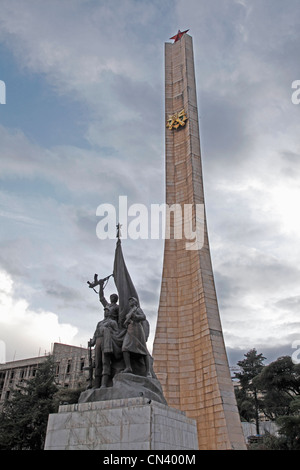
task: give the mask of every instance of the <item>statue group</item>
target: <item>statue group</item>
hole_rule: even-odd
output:
[[[153,359],[148,350],[147,345],[150,329],[149,323],[141,307],[138,295],[125,264],[118,230],[118,239],[115,251],[113,274],[99,281],[96,273],[93,282],[88,282],[89,287],[96,292],[104,309],[103,318],[98,322],[93,337],[88,341],[89,357],[89,384],[86,390],[79,396],[79,403],[137,397],[143,397],[166,404],[161,385],[154,372],[153,365]],[[112,275],[117,293],[110,295],[109,302],[105,297],[104,290],[108,280]],[[99,291],[95,290],[99,287]]]
[[[120,313],[117,294],[111,294],[109,303],[104,295],[104,280],[99,280],[99,299],[104,308],[104,318],[97,324],[93,338],[88,343],[89,348],[95,347],[94,361],[95,371],[93,383],[90,379],[89,387],[100,388],[111,386],[113,377],[118,373],[129,373],[143,376],[152,377],[151,368],[151,358],[146,344],[149,336],[149,324],[137,298],[133,297],[128,298],[129,311],[123,317]]]

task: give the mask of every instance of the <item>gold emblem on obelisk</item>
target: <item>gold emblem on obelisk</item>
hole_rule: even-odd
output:
[[[179,112],[175,113],[172,115],[170,115],[167,121],[166,126],[167,127],[170,129],[178,129],[181,125],[181,127],[185,126],[187,118],[186,114],[184,109]]]

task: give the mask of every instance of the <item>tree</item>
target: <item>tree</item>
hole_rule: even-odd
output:
[[[53,404],[56,411],[60,405],[78,403],[79,397],[81,393],[85,390],[86,390],[86,387],[81,387],[74,389],[70,388],[66,388],[60,387],[53,397]]]
[[[276,421],[278,425],[278,435],[274,435],[267,433],[263,436],[261,441],[259,443],[255,443],[250,446],[251,450],[300,450],[300,397],[296,396],[293,400],[290,407],[290,415],[278,417]]]
[[[262,370],[264,367],[263,362],[266,358],[261,354],[257,354],[256,349],[252,349],[244,355],[245,359],[237,363],[241,371],[235,373],[235,378],[239,379],[240,387],[236,392],[237,403],[241,417],[248,421],[255,420],[256,426],[256,433],[260,435],[259,428],[259,410],[261,406],[261,402],[258,396],[258,389],[253,380]]]
[[[283,356],[266,366],[258,376],[252,381],[264,392],[263,409],[264,413],[270,420],[275,420],[278,425],[278,432],[280,436],[277,440],[277,444],[279,444],[281,449],[296,450],[300,450],[300,364],[294,364],[290,356]]]
[[[300,395],[300,364],[293,364],[291,357],[287,356],[283,356],[266,366],[257,377],[253,381],[256,387],[263,391],[264,397],[263,411],[268,419],[275,420],[279,417],[291,414],[291,407],[295,398]]]
[[[300,397],[296,395],[293,399],[290,405],[290,415],[281,417],[276,420],[279,426],[279,434],[285,438],[286,444],[286,448],[289,450],[300,450]]]
[[[53,360],[50,355],[39,367],[34,378],[24,381],[24,385],[18,387],[18,389],[13,391],[12,398],[6,401],[3,406],[0,417],[0,450],[43,450],[49,413],[52,413],[56,411],[53,398],[57,390],[54,380],[54,369]]]
[[[265,434],[259,443],[253,444],[251,448],[259,449],[288,450],[300,450],[300,364],[294,364],[290,356],[286,356],[280,357],[275,361],[266,366],[262,364],[265,358],[260,353],[259,356],[254,348],[245,355],[245,359],[237,363],[241,370],[234,376],[240,380],[240,388],[236,391],[237,401],[241,417],[248,421],[255,419],[257,434],[259,434],[259,423],[258,421],[259,411],[262,411],[268,419],[276,422],[278,426],[278,435]]]

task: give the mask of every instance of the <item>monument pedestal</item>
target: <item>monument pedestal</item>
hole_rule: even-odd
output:
[[[130,398],[143,397],[167,405],[160,382],[156,378],[140,376],[129,373],[118,373],[113,379],[113,386],[111,387],[93,389],[95,388],[89,389],[81,393],[78,402],[80,403],[111,400],[116,400],[126,398]]]
[[[194,450],[198,449],[197,427],[195,420],[186,417],[184,412],[167,406],[144,397],[98,401],[60,406],[58,413],[49,415],[48,425],[45,446],[45,450]]]

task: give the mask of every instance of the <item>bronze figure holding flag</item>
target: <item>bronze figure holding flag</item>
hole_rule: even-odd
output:
[[[149,323],[139,304],[139,300],[137,292],[130,276],[122,254],[120,224],[117,224],[117,241],[114,260],[113,273],[102,280],[95,274],[93,282],[88,282],[89,287],[98,293],[100,301],[104,308],[104,318],[98,323],[93,337],[88,344],[90,350],[94,346],[94,375],[93,388],[103,388],[112,386],[112,380],[116,374],[122,372],[147,377],[152,377],[151,364],[151,359],[146,343],[149,336]],[[109,301],[105,298],[104,289],[110,277],[113,277],[118,294],[111,294]],[[94,289],[99,285],[99,293]],[[91,385],[91,373],[90,373],[89,381]]]

